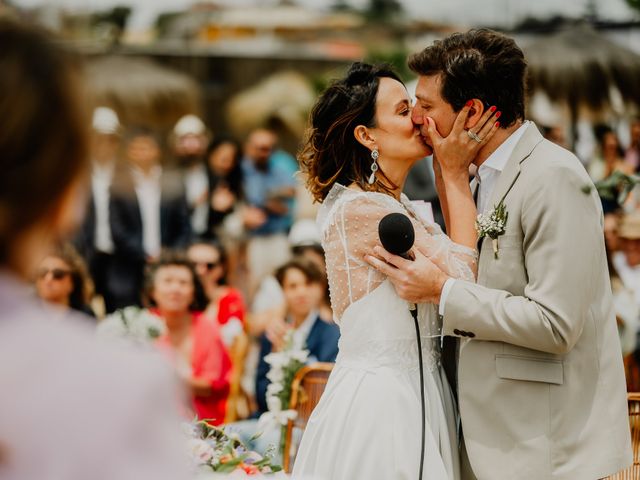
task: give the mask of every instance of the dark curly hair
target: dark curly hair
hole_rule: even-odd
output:
[[[372,161],[370,151],[356,140],[353,132],[357,126],[375,127],[376,100],[380,78],[390,78],[403,83],[389,65],[372,65],[356,62],[349,69],[345,77],[332,83],[321,95],[311,112],[310,123],[303,146],[298,156],[302,172],[306,174],[307,187],[316,201],[322,202],[335,183],[346,185],[355,183],[366,191],[381,191],[389,193],[396,188],[380,168],[378,175],[385,181],[379,181],[370,186],[366,180],[369,175]]]
[[[409,68],[416,73],[424,76],[441,75],[441,96],[456,112],[460,111],[467,101],[477,97],[487,105],[496,105],[502,113],[500,123],[505,128],[513,125],[516,120],[524,120],[525,113],[526,63],[523,53],[512,38],[488,29],[475,29],[464,33],[455,33],[410,56],[408,63]]]

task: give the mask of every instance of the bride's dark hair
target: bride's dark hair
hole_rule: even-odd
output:
[[[310,123],[303,146],[298,156],[301,168],[306,175],[306,183],[315,201],[322,202],[336,182],[346,186],[356,182],[364,191],[381,191],[389,193],[396,187],[386,176],[382,170],[378,170],[377,176],[382,179],[369,186],[367,179],[371,173],[372,158],[370,150],[357,141],[353,133],[357,126],[375,127],[376,100],[380,78],[391,78],[403,83],[389,65],[372,65],[359,62],[352,64],[345,77],[332,83],[321,95],[311,112]]]

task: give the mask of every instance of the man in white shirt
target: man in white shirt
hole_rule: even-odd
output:
[[[87,211],[87,215],[76,242],[79,250],[87,262],[91,276],[94,282],[96,292],[103,297],[106,311],[111,312],[114,308],[114,302],[109,287],[108,277],[113,257],[114,247],[109,220],[109,212],[110,192],[117,160],[117,156],[120,145],[120,124],[116,112],[109,108],[102,106],[94,109],[92,123],[91,148],[92,167],[91,178],[91,200]]]
[[[414,262],[390,254],[379,247],[375,250],[388,264],[371,257],[369,261],[389,276],[399,295],[410,302],[439,304],[442,333],[459,339],[458,381],[451,386],[457,387],[464,440],[470,464],[463,478],[502,480],[597,480],[632,464],[624,374],[604,247],[602,204],[594,188],[586,195],[582,189],[593,184],[576,156],[543,138],[535,125],[524,121],[524,101],[526,65],[523,53],[511,38],[483,28],[447,37],[411,57],[408,65],[420,75],[416,89],[417,102],[412,117],[427,141],[434,145],[435,155],[444,173],[465,174],[469,165],[452,156],[438,156],[438,137],[448,135],[460,110],[467,104],[476,123],[490,105],[497,105],[501,113],[499,131],[485,142],[469,129],[468,136],[483,145],[472,163],[480,166],[474,188],[478,201],[478,212],[487,215],[504,209],[505,214],[495,221],[496,231],[480,243],[477,282],[451,279],[418,250]]]

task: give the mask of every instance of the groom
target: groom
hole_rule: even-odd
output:
[[[474,100],[472,120],[478,121],[487,105],[497,105],[502,113],[500,129],[481,149],[473,163],[479,168],[471,187],[480,214],[490,215],[501,202],[508,214],[496,242],[489,238],[481,240],[477,283],[451,279],[418,251],[413,263],[376,247],[376,254],[387,262],[368,257],[369,261],[390,278],[399,294],[408,301],[438,303],[444,334],[459,338],[458,395],[464,438],[471,467],[478,480],[598,480],[631,464],[631,450],[623,368],[604,248],[602,211],[597,193],[585,194],[580,189],[591,182],[575,155],[543,139],[534,123],[524,120],[525,56],[512,39],[488,30],[475,30],[447,37],[411,57],[408,65],[419,75],[413,119],[436,152],[438,140],[450,133],[457,114],[469,99]],[[469,166],[457,164],[446,158],[437,158],[443,170],[466,171]]]

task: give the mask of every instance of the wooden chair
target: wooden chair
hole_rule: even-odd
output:
[[[633,464],[628,468],[606,478],[606,480],[640,480],[640,392],[630,392],[628,395],[628,407],[632,441],[633,457]]]
[[[250,408],[247,396],[241,386],[241,382],[244,371],[244,365],[249,347],[249,339],[247,334],[243,332],[235,338],[229,349],[229,354],[232,365],[232,370],[230,382],[230,389],[227,404],[225,419],[224,423],[230,423],[240,419],[247,418],[250,412]]]
[[[289,408],[297,411],[297,416],[294,420],[290,420],[287,425],[286,429],[284,449],[285,454],[283,460],[285,472],[290,473],[294,462],[302,432],[303,432],[310,417],[322,394],[334,364],[317,362],[301,368],[296,374],[292,383],[292,390]]]

